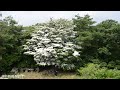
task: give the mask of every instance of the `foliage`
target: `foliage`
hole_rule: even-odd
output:
[[[22,43],[21,45],[22,41],[21,43],[21,36],[20,38],[21,34],[22,26],[17,25],[17,22],[14,20],[13,19],[11,16],[9,16],[7,17],[0,22],[0,44],[1,42],[0,47],[0,53],[1,51],[0,55],[1,57],[0,64],[0,68],[3,72],[8,71],[11,69],[11,65],[19,60],[21,51],[20,49],[22,49],[21,47]]]
[[[26,57],[23,54],[22,46],[24,42],[25,44],[26,39],[29,38],[30,34],[26,31],[26,32],[24,31],[23,33],[23,27],[16,24],[18,23],[10,16],[9,16],[5,18],[0,22],[0,70],[4,72],[8,72],[14,67],[16,67],[20,65],[17,63],[24,62],[21,60],[23,60],[27,61],[22,57]],[[26,65],[25,62],[24,64]]]
[[[120,64],[115,61],[119,61],[120,57],[119,53],[120,49],[120,25],[117,21],[109,19],[101,22],[102,23],[100,23],[96,25],[94,25],[94,22],[91,17],[87,15],[83,16],[85,17],[75,16],[78,17],[73,19],[74,24],[76,27],[74,28],[77,32],[78,33],[77,44],[81,46],[82,47],[81,52],[81,57],[83,61],[84,59],[85,63],[88,63],[92,61],[93,63],[93,61],[98,59],[100,63],[104,62],[105,63],[108,65],[103,64],[109,68],[117,68]],[[83,24],[84,23],[86,24]]]
[[[114,20],[110,19],[101,22],[97,24],[95,24],[96,22],[88,15],[86,15],[82,17],[78,15],[76,15],[72,20],[62,19],[62,18],[55,20],[51,18],[49,22],[43,23],[38,23],[35,25],[30,26],[26,27],[21,26],[10,16],[7,17],[0,21],[0,68],[3,72],[7,72],[11,70],[14,66],[19,68],[24,67],[36,67],[38,65],[52,65],[57,66],[64,69],[65,70],[71,70],[71,69],[75,70],[79,67],[83,66],[88,63],[93,63],[101,65],[99,66],[101,67],[106,67],[110,69],[120,69],[120,54],[119,56],[120,48],[120,23]],[[105,73],[117,72],[116,70],[110,71],[106,70],[109,71]],[[103,68],[102,68],[100,72],[104,72]],[[30,55],[25,55],[25,54],[29,54]],[[37,61],[37,65],[36,64]]]
[[[108,69],[104,67],[105,68],[101,68],[100,65],[91,63],[87,64],[87,66],[83,67],[82,67],[79,69],[78,70],[80,76],[85,79],[120,79],[120,70],[114,69]]]

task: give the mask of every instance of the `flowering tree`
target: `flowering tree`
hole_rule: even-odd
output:
[[[50,19],[52,20],[47,23],[41,24],[36,24],[38,25],[34,26],[36,29],[34,33],[33,32],[32,37],[24,46],[24,50],[26,50],[27,51],[23,54],[32,55],[34,56],[34,60],[36,61],[38,65],[44,65],[42,66],[49,65],[54,65],[64,69],[70,69],[68,70],[75,68],[75,66],[74,62],[77,63],[77,56],[79,56],[79,52],[75,50],[79,48],[81,48],[76,45],[75,46],[75,41],[76,33],[73,29],[74,25],[73,27],[72,21],[70,21],[63,19],[54,20]]]

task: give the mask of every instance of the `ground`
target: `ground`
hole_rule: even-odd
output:
[[[80,76],[79,76],[74,73],[60,73],[56,76],[53,74],[49,74],[44,71],[40,72],[39,73],[37,72],[27,72],[16,74],[19,75],[25,75],[20,79],[80,79]]]

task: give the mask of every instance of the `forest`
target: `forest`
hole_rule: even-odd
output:
[[[10,16],[6,17],[0,21],[0,76],[7,75],[20,75],[21,73],[27,77],[25,78],[29,78],[26,76],[34,75],[30,77],[28,77],[33,79],[38,77],[38,80],[42,74],[41,78],[45,78],[49,79],[53,78],[62,79],[60,78],[71,79],[71,78],[76,79],[120,79],[120,24],[118,21],[110,19],[105,20],[99,23],[95,22],[88,14],[83,16],[77,15],[76,15],[70,20],[62,18],[58,19],[50,18],[51,19],[47,22],[41,23],[38,22],[37,24],[29,26],[25,26],[19,25],[17,21],[16,22],[12,16]],[[27,70],[27,72],[24,71]]]

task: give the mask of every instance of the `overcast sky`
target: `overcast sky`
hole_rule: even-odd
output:
[[[116,20],[120,22],[120,11],[1,11],[2,13],[3,18],[7,16],[12,16],[20,25],[27,26],[42,22],[45,22],[49,20],[51,16],[52,17],[56,19],[57,18],[62,18],[71,19],[77,14],[81,15],[79,16],[84,16],[85,14],[89,14],[93,19],[94,20],[98,22],[98,23],[104,20],[108,19],[112,19]]]

